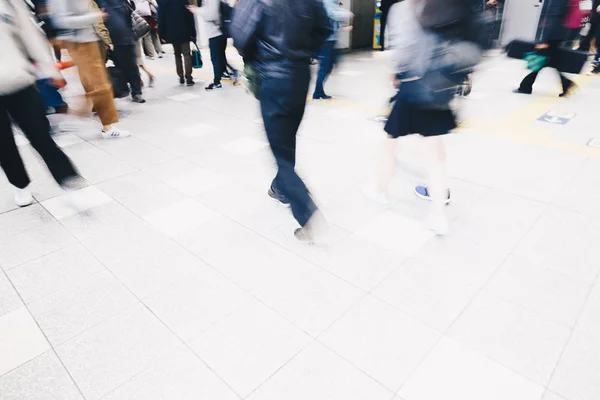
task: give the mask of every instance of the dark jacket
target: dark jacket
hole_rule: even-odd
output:
[[[114,45],[127,45],[136,44],[137,38],[133,30],[131,18],[131,9],[135,9],[135,5],[131,2],[128,7],[125,0],[97,0],[96,2],[100,8],[110,15],[108,17],[105,21],[105,25],[109,31],[112,41]]]
[[[546,43],[550,41],[561,41],[566,40],[570,30],[564,27],[564,23],[568,8],[569,0],[546,0],[543,6],[540,21],[537,40],[543,43]]]
[[[158,0],[158,21],[160,37],[168,43],[186,43],[196,40],[196,30],[194,16],[186,7],[190,4],[187,0]]]
[[[258,72],[265,76],[281,78],[291,77],[300,68],[306,68],[333,31],[331,23],[321,0],[242,0],[237,7],[231,27],[231,32],[235,47],[239,50],[245,60],[253,63]]]

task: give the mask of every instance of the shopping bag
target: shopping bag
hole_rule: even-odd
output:
[[[192,65],[194,69],[199,69],[203,67],[203,65],[202,56],[199,48],[196,42],[194,42],[195,50],[192,50],[192,55],[191,53],[192,59]]]
[[[534,51],[527,53],[523,60],[527,62],[527,68],[534,72],[538,72],[547,65],[547,57],[540,54]]]

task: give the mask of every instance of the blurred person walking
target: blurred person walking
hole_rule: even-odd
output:
[[[96,25],[101,23],[106,14],[96,8],[94,12],[89,0],[50,0],[50,7],[52,18],[56,27],[60,29],[57,38],[66,48],[78,68],[80,79],[86,93],[86,101],[92,104],[103,126],[102,133],[103,138],[121,138],[130,136],[129,132],[121,130],[113,125],[120,120],[114,102],[112,89],[105,66],[105,56],[101,51],[102,45],[96,32]]]
[[[187,0],[159,0],[158,15],[158,26],[161,39],[166,43],[172,44],[175,52],[175,65],[180,84],[187,83],[188,87],[195,84],[192,74],[193,70],[190,42],[195,42],[197,34],[195,25],[194,16],[188,9],[189,4]]]
[[[345,9],[338,0],[323,0],[324,5],[333,28],[333,32],[321,49],[319,55],[319,69],[317,77],[316,86],[313,95],[314,100],[328,100],[332,98],[324,92],[324,84],[326,80],[331,73],[335,65],[337,64],[338,52],[336,48],[338,30],[342,22],[349,22],[353,15],[353,13]]]
[[[221,80],[227,65],[226,57],[227,37],[222,30],[221,23],[221,4],[222,0],[203,0],[202,5],[198,10],[206,24],[206,31],[209,38],[209,45],[214,77],[212,83],[208,85],[205,89],[209,91],[222,88]]]
[[[134,0],[136,13],[137,11],[151,27],[150,33],[139,40],[142,44],[144,53],[149,60],[155,60],[157,51],[159,58],[162,58],[162,53],[155,49],[154,40],[151,32],[156,31],[158,24],[156,5],[149,0]]]
[[[582,12],[579,7],[579,0],[545,0],[542,10],[541,24],[542,32],[539,42],[535,47],[538,53],[548,58],[545,67],[550,67],[554,61],[561,57],[560,48],[563,42],[571,39],[576,33],[581,24]],[[526,76],[520,84],[519,88],[514,90],[515,93],[526,94],[531,94],[533,90],[533,86],[539,74],[539,71],[533,71]],[[570,95],[573,91],[577,89],[577,85],[558,70],[556,70],[561,80],[562,90],[560,97],[564,97]]]
[[[291,204],[292,213],[301,227],[293,233],[301,241],[311,242],[318,238],[325,223],[306,186],[295,170],[296,158],[296,136],[304,114],[310,79],[310,61],[333,31],[322,0],[242,0],[237,7],[231,29],[235,47],[256,72],[258,88],[257,96],[260,102],[267,137],[278,167],[278,172],[268,192],[271,197],[284,204]]]
[[[413,134],[419,134],[429,174],[429,186],[420,186],[415,189],[417,196],[432,201],[433,207],[426,222],[427,227],[439,235],[447,234],[449,229],[444,207],[449,201],[449,192],[446,171],[446,153],[443,137],[456,127],[456,118],[450,106],[457,89],[467,74],[481,59],[483,50],[481,42],[487,38],[475,37],[482,32],[474,26],[477,21],[472,5],[472,0],[454,0],[441,5],[448,0],[407,0],[392,7],[389,18],[390,39],[394,50],[394,62],[395,66],[394,83],[398,90],[393,108],[385,127],[388,136],[384,144],[380,176],[376,186],[366,188],[364,195],[382,204],[390,204],[386,193],[393,176],[396,162],[396,139]]]
[[[380,10],[381,10],[380,29],[380,43],[381,47],[380,50],[384,52],[386,45],[386,31],[389,12],[392,6],[402,0],[382,0]]]
[[[151,36],[149,34],[143,38],[138,40],[136,50],[136,61],[138,66],[140,70],[145,72],[149,79],[149,84],[147,85],[151,88],[154,87],[156,79],[155,75],[151,71],[146,65],[145,60],[143,49],[143,42],[144,38]],[[143,88],[144,84],[143,79],[141,79],[141,85]],[[141,73],[140,76],[141,78]]]
[[[62,86],[66,82],[54,67],[47,43],[34,23],[28,10],[22,0],[0,0],[0,43],[2,43],[3,59],[11,61],[0,63],[0,164],[11,184],[16,188],[14,198],[16,205],[23,207],[33,203],[33,197],[27,189],[30,180],[15,142],[12,127],[12,120],[18,125],[47,166],[56,182],[63,187],[68,187],[72,180],[78,176],[73,164],[52,139],[50,135],[50,125],[46,117],[46,108],[39,91],[35,88],[36,70],[45,78],[49,78],[55,85]],[[36,68],[31,64],[36,63]]]
[[[137,61],[137,43],[138,39],[134,31],[132,20],[132,14],[135,9],[135,4],[127,0],[97,0],[99,7],[109,14],[104,23],[109,31],[114,47],[112,54],[112,58],[117,68],[122,71],[124,77],[131,89],[132,101],[138,103],[145,103],[142,93],[142,89],[140,73]]]

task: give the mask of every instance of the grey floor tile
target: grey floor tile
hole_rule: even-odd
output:
[[[81,390],[86,399],[95,400],[100,399],[148,368],[161,358],[182,348],[182,344],[142,305],[137,305],[118,316],[101,324],[56,348],[57,353]]]
[[[61,363],[53,351],[49,351],[18,368],[0,377],[0,387],[1,399],[6,400],[83,400],[83,398]]]
[[[7,277],[4,273],[0,273],[0,317],[23,306],[22,300],[17,292]]]
[[[0,240],[4,239],[17,234],[45,225],[53,220],[52,216],[42,207],[38,204],[33,204],[33,205],[10,212],[0,214]]]

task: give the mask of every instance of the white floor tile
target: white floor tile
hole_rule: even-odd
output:
[[[199,203],[191,199],[178,202],[144,216],[144,219],[161,231],[169,236],[174,237],[194,229],[205,223],[218,218],[220,215]]]
[[[57,135],[53,137],[54,140],[58,146],[62,148],[76,144],[83,143],[83,140],[77,136],[73,134],[60,134],[62,135]]]
[[[177,133],[190,138],[195,138],[213,134],[220,131],[219,127],[215,125],[204,123],[199,123],[193,125],[181,127],[176,130]]]
[[[30,313],[24,306],[0,317],[0,377],[5,374],[17,368],[42,354],[50,349],[50,345],[38,327]]]
[[[62,219],[79,213],[83,213],[89,210],[113,201],[112,199],[99,189],[95,187],[87,187],[52,199],[46,200],[41,203],[44,208],[57,219]]]
[[[407,256],[413,256],[430,240],[434,237],[434,233],[426,229],[418,222],[401,216],[391,212],[386,212],[372,221],[366,226],[358,231],[357,234],[381,246]]]
[[[597,336],[590,336],[576,332],[571,338],[552,379],[549,386],[550,390],[570,400],[594,400],[600,398],[600,344]]]
[[[231,142],[227,143],[223,145],[223,149],[237,155],[241,156],[250,154],[263,149],[268,146],[268,143],[264,141],[251,138],[244,138]]]
[[[460,276],[455,275],[451,269],[444,265],[427,263],[411,260],[406,263],[372,292],[378,298],[439,330],[444,331],[450,326],[467,306],[476,294],[478,289],[464,281]]]
[[[303,400],[307,399],[318,400],[390,400],[393,394],[385,389],[376,382],[322,345],[317,343],[313,343],[276,374],[253,394],[248,400]]]
[[[4,273],[0,273],[0,317],[21,307],[23,304],[17,292],[13,287],[11,283],[8,279]]]
[[[189,196],[195,196],[220,186],[228,182],[226,178],[219,173],[201,167],[189,161],[180,159],[160,164],[146,170],[147,173],[180,192]]]
[[[588,298],[585,306],[576,326],[576,330],[594,337],[600,337],[600,285],[596,285],[592,290]]]
[[[319,340],[360,369],[364,371],[391,391],[396,392],[440,339],[441,333],[430,328],[413,318],[372,297],[368,297],[344,316],[320,336]]]
[[[199,97],[200,96],[195,94],[189,93],[184,93],[182,94],[181,94],[169,97],[170,100],[172,100],[180,102],[184,102],[188,101],[193,100]]]
[[[288,362],[295,355],[310,342],[311,338],[296,327],[256,300],[252,300],[244,307],[209,328],[190,342],[191,347],[207,364],[218,375],[224,379],[241,397],[245,398]]]
[[[30,206],[13,211],[0,214],[0,240],[32,229],[40,227],[48,223],[53,220],[52,216],[42,207],[36,203]]]
[[[505,368],[471,349],[446,337],[429,355],[398,393],[405,400],[431,400],[436,399],[485,400],[541,400],[544,388]]]
[[[67,400],[84,400],[77,388],[56,356],[53,351],[49,351],[5,375],[0,377],[0,392],[3,400],[52,400],[56,399]]]
[[[450,330],[449,335],[472,348],[541,385],[546,386],[551,376],[570,335],[570,330],[562,325],[527,311],[519,306],[512,304],[500,299],[487,296],[479,296],[467,309]]]

